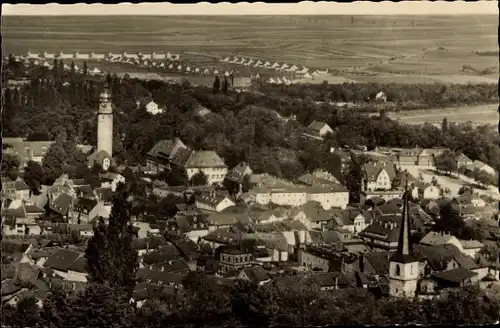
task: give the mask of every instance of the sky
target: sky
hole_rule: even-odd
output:
[[[267,4],[263,2],[251,3],[241,2],[237,4],[231,4],[226,2],[215,4],[210,4],[206,2],[195,4],[145,3],[137,4],[123,3],[115,5],[91,4],[83,4],[61,5],[53,3],[42,5],[18,4],[2,4],[2,16],[13,15],[76,15],[218,15],[359,15],[460,15],[487,14],[498,15],[498,1],[480,1],[470,2],[458,1],[450,2],[438,1],[434,2],[420,1],[405,1],[396,3],[388,1],[376,3],[365,1],[359,1],[351,3],[313,2],[305,1],[300,3],[288,4]]]

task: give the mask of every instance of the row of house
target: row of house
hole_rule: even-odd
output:
[[[56,53],[50,53],[46,51],[42,53],[34,53],[30,51],[24,56],[17,56],[21,58],[36,59],[43,59],[47,60],[56,59],[64,59],[68,60],[72,59],[83,60],[102,60],[114,58],[124,58],[139,59],[160,60],[164,60],[179,61],[181,55],[177,54],[171,54],[170,52],[164,53],[158,53],[154,52],[150,53],[144,53],[140,52],[136,53],[130,53],[124,52],[120,54],[110,52],[106,54],[92,52],[90,53],[79,53],[78,51],[75,53],[66,53],[62,52]]]

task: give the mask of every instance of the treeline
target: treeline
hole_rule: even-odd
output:
[[[389,119],[382,110],[380,116],[373,117],[326,103],[318,104],[310,98],[300,99],[295,97],[247,92],[235,92],[230,90],[227,94],[214,94],[211,87],[192,86],[186,82],[182,84],[170,84],[160,81],[142,81],[127,78],[119,79],[115,75],[104,78],[111,89],[114,107],[114,155],[118,163],[143,164],[145,154],[160,140],[178,137],[194,149],[214,150],[223,157],[230,167],[245,161],[258,173],[265,172],[286,178],[294,178],[308,171],[321,168],[339,176],[339,158],[329,153],[329,147],[366,145],[370,148],[380,146],[413,148],[447,147],[454,151],[460,151],[474,160],[481,160],[498,170],[500,166],[500,150],[498,146],[498,134],[484,126],[477,128],[467,124],[454,124],[444,121],[442,130],[429,124],[418,126],[403,125]],[[35,80],[18,90],[6,90],[5,96],[3,136],[16,136],[55,140],[59,135],[61,148],[77,143],[96,145],[97,124],[96,113],[104,81],[95,81],[79,74],[73,74],[70,80],[52,78],[45,81]],[[314,120],[325,122],[335,129],[334,133],[323,143],[303,138],[301,133]],[[153,116],[137,103],[139,99],[150,96],[161,107],[166,108],[164,113]],[[57,164],[54,176],[70,164],[72,160]],[[83,158],[72,150],[65,149],[66,157]],[[207,107],[211,113],[203,117],[197,114],[201,107]],[[58,156],[54,156],[54,160],[47,159],[45,163],[57,163]],[[53,164],[47,164],[45,169],[50,171]],[[286,118],[296,115],[296,120]]]
[[[238,281],[234,286],[216,285],[201,274],[190,273],[184,284],[184,289],[176,290],[167,287],[159,288],[154,292],[155,296],[139,308],[129,302],[128,296],[113,289],[105,284],[88,284],[83,291],[76,293],[67,289],[53,288],[47,295],[42,308],[38,307],[34,298],[24,298],[15,306],[3,305],[2,310],[2,325],[13,327],[151,327],[189,326],[212,327],[230,326],[234,327],[249,326],[318,326],[339,324],[343,325],[356,324],[360,325],[371,324],[379,325],[410,324],[430,325],[491,324],[498,321],[499,302],[483,297],[479,290],[464,291],[461,295],[451,295],[445,300],[407,300],[377,297],[367,291],[354,289],[327,291],[319,291],[317,286],[301,284],[285,286],[281,283],[271,282],[263,286]]]
[[[364,112],[374,108],[370,104],[375,102],[377,93],[384,92],[388,102],[394,103],[396,109],[401,110],[423,109],[491,103],[498,102],[498,92],[496,83],[466,84],[456,84],[448,85],[436,83],[430,84],[402,84],[392,83],[388,84],[372,83],[355,83],[329,84],[325,82],[321,84],[298,84],[286,86],[275,85],[264,83],[259,84],[259,91],[268,94],[300,98],[310,98],[315,101],[357,103]]]

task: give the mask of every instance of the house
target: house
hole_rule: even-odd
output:
[[[413,184],[413,188],[411,190],[412,195],[413,199],[417,199],[421,200],[430,199],[435,200],[441,198],[441,189],[437,186],[431,184],[418,182]]]
[[[146,155],[146,170],[148,173],[157,174],[165,170],[170,169],[170,164],[171,162],[180,150],[188,150],[187,146],[178,138],[173,139],[175,140],[162,140],[157,143],[153,147]]]
[[[2,209],[1,213],[2,221],[2,233],[7,236],[10,235],[40,235],[40,228],[33,218],[28,218],[26,212],[25,206],[19,206],[21,207],[15,208]]]
[[[70,227],[70,231],[74,231],[81,237],[92,237],[94,234],[93,224],[71,224]]]
[[[14,155],[19,159],[21,168],[24,168],[29,161],[33,161],[39,163],[41,163],[45,155],[50,147],[55,141],[27,141],[26,139],[18,138],[3,138],[3,149],[6,153]]]
[[[226,193],[217,192],[214,190],[212,190],[195,197],[195,203],[197,208],[209,211],[216,212],[220,212],[227,208],[236,205],[229,197]]]
[[[101,181],[101,188],[110,188],[112,192],[115,192],[119,184],[125,184],[125,177],[118,173],[107,172],[103,174],[98,175]]]
[[[324,209],[318,202],[307,202],[300,207],[296,209],[290,214],[290,218],[291,218],[300,222],[309,230],[316,229],[322,231],[326,226],[329,222],[333,220],[333,213]]]
[[[455,155],[455,160],[457,164],[457,168],[459,168],[463,166],[468,166],[473,164],[473,161],[462,153],[459,153],[456,157]]]
[[[419,242],[419,244],[427,246],[431,246],[446,245],[446,244],[453,245],[461,250],[462,246],[462,245],[460,241],[455,237],[448,233],[431,231],[431,232],[427,233]]]
[[[214,151],[193,151],[188,158],[184,165],[189,180],[196,174],[200,171],[204,173],[207,178],[208,184],[221,183],[224,179],[228,172],[227,167],[222,158],[217,155]]]
[[[286,238],[283,234],[279,233],[264,233],[256,232],[254,233],[250,233],[244,234],[241,238],[240,243],[243,247],[243,245],[251,245],[255,246],[255,243],[260,243],[262,248],[265,248],[267,252],[269,261],[278,262],[284,262],[288,261],[289,250],[288,243]],[[250,248],[246,247],[247,251]]]
[[[243,280],[256,283],[259,285],[263,285],[271,280],[268,273],[261,267],[263,266],[253,266],[249,267],[242,268],[238,275],[237,278]]]
[[[459,205],[459,208],[462,209],[469,207],[474,207],[478,208],[485,207],[487,204],[481,197],[467,193],[454,198],[453,201],[454,202]]]
[[[250,252],[242,250],[239,246],[233,245],[229,245],[227,246],[220,246],[216,251],[216,255],[219,260],[219,267],[218,269],[220,274],[235,273],[245,267],[250,267],[252,262],[252,255]]]
[[[243,214],[227,213],[214,213],[209,215],[206,219],[209,231],[211,232],[222,229],[227,229],[242,222],[245,224],[251,223],[249,221],[248,215]]]
[[[69,223],[74,224],[87,224],[89,223],[98,216],[100,207],[98,201],[94,199],[82,198],[78,198],[75,200],[75,204],[72,209],[71,207],[68,213]]]
[[[477,160],[472,163],[473,164],[467,165],[467,169],[473,172],[473,171],[477,170],[485,172],[493,176],[496,176],[496,170],[490,166],[478,160]]]
[[[190,240],[196,243],[201,240],[202,237],[206,236],[209,232],[207,223],[205,219],[209,216],[207,215],[196,213],[193,214],[183,215],[176,215],[175,222],[177,229],[177,234],[186,236]]]
[[[314,121],[307,127],[307,131],[304,134],[304,135],[315,138],[321,140],[328,134],[332,134],[333,132],[332,128],[326,123],[322,122]]]
[[[85,260],[79,252],[74,251],[66,249],[61,249],[55,253],[46,260],[43,267],[51,270],[45,271],[46,275],[55,274],[62,277],[66,280],[70,281],[87,282],[87,276],[85,268]]]
[[[342,263],[342,259],[345,255],[341,253],[342,249],[342,245],[307,245],[304,249],[300,249],[298,253],[298,261],[301,266],[310,270],[328,272],[332,272],[334,267],[336,267],[335,262]],[[346,270],[346,267],[340,269]]]
[[[387,101],[387,97],[385,93],[382,91],[381,91],[375,95],[375,100],[376,102],[385,103]]]
[[[359,233],[359,236],[364,239],[368,246],[375,250],[386,251],[393,251],[397,248],[398,242],[399,231],[397,223],[392,222],[382,222],[378,220],[367,226],[364,230]]]
[[[242,186],[245,176],[250,175],[253,173],[253,172],[249,165],[244,162],[242,162],[233,168],[227,173],[225,177],[225,181],[227,181],[238,186],[238,189],[241,190]]]
[[[240,233],[233,232],[228,229],[221,229],[211,232],[202,238],[203,241],[208,244],[214,249],[221,246],[234,245],[238,243],[240,239]]]
[[[479,252],[484,246],[485,245],[476,240],[460,240],[461,247],[459,247],[464,254],[469,256],[473,258],[477,257],[476,256]]]
[[[419,156],[418,161],[418,165],[421,166],[435,166],[435,158],[445,152],[448,149],[442,148],[425,148],[427,149],[423,149]]]
[[[64,218],[65,218],[69,215],[68,214],[74,203],[74,198],[68,194],[66,193],[61,193],[57,198],[52,201],[49,201],[49,210],[59,215]]]
[[[337,210],[333,211],[333,218],[338,227],[341,227],[348,230],[353,233],[358,233],[364,230],[373,220],[372,216],[370,212],[356,209],[346,209],[342,210]]]
[[[392,189],[393,185],[393,181],[396,176],[396,170],[394,166],[388,163],[382,162],[372,162],[363,164],[362,173],[362,179],[361,183],[363,191],[388,191]]]
[[[300,206],[310,201],[319,202],[325,210],[335,207],[344,208],[348,205],[349,193],[342,185],[332,185],[327,187],[305,186],[281,187],[255,187],[249,192],[250,196],[250,200],[262,205],[272,203],[283,206]]]
[[[163,113],[163,109],[159,108],[158,104],[154,102],[151,96],[147,96],[149,97],[144,97],[136,101],[137,108],[140,109],[144,108],[147,112],[153,115],[155,115]]]

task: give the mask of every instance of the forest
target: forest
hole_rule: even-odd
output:
[[[6,89],[4,94],[3,137],[24,137],[30,140],[57,140],[47,155],[45,167],[54,177],[65,171],[73,172],[77,167],[85,164],[85,157],[73,148],[75,144],[96,145],[97,110],[101,91],[106,82],[112,95],[114,114],[114,156],[117,162],[131,165],[144,164],[144,156],[159,140],[180,137],[183,142],[194,149],[214,150],[225,159],[229,168],[243,161],[248,162],[256,173],[266,172],[283,178],[293,178],[316,168],[323,168],[338,176],[338,158],[329,152],[330,147],[366,145],[369,149],[379,146],[410,148],[446,147],[455,152],[462,152],[473,160],[480,160],[500,170],[500,156],[498,133],[487,126],[474,127],[469,124],[450,123],[444,120],[441,128],[428,124],[411,126],[399,123],[388,118],[383,108],[378,116],[369,116],[358,110],[339,107],[328,102],[318,103],[302,91],[336,90],[347,86],[326,85],[312,86],[284,86],[269,93],[228,90],[219,86],[212,88],[190,85],[187,81],[180,84],[170,84],[160,81],[146,81],[107,75],[102,77],[66,71],[56,61],[53,70],[40,68],[33,79],[23,86]],[[323,143],[302,137],[305,128],[314,120],[328,123],[335,130]],[[416,89],[425,103],[437,85],[406,86],[387,85],[379,86],[385,90],[405,89],[407,94]],[[151,116],[140,103],[143,97],[150,97],[165,111],[161,114]],[[379,87],[350,85],[347,90],[364,90],[368,95]],[[490,87],[478,85],[477,92],[483,94]],[[471,86],[447,87],[456,90],[469,90]],[[198,114],[202,107],[211,112],[204,116]]]
[[[240,281],[221,283],[202,272],[191,271],[182,281],[182,288],[158,286],[148,292],[149,298],[140,308],[130,299],[138,299],[138,285],[145,282],[137,279],[138,255],[131,245],[131,241],[134,236],[133,227],[128,213],[131,205],[125,200],[129,191],[127,187],[120,190],[115,198],[108,226],[102,222],[94,225],[94,236],[89,239],[85,253],[88,281],[83,289],[76,291],[65,285],[54,285],[46,294],[40,307],[34,297],[23,298],[14,306],[3,304],[2,309],[2,325],[17,327],[145,327],[183,326],[219,327],[228,325],[236,327],[249,326],[299,326],[337,324],[485,324],[497,321],[500,308],[500,303],[474,287],[467,288],[457,294],[451,293],[446,297],[436,300],[407,299],[389,298],[377,291],[351,287],[335,290],[321,290],[318,284],[305,277],[286,271],[276,276],[268,283],[261,285]]]

